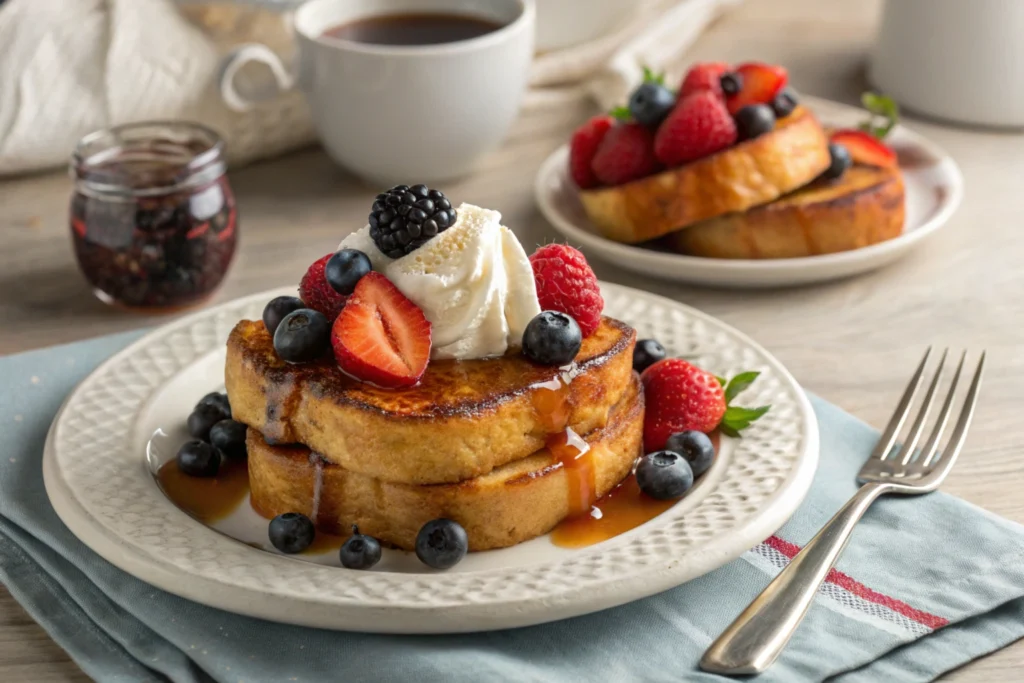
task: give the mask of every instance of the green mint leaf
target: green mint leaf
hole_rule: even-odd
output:
[[[735,376],[725,386],[725,397],[727,405],[739,394],[749,387],[757,378],[760,373],[756,371],[748,371]]]
[[[723,388],[727,386],[728,382],[725,378],[719,376],[715,376],[716,379]]]
[[[884,138],[896,124],[899,118],[899,109],[897,104],[890,96],[869,92],[864,92],[861,98],[862,104],[870,115],[868,120],[860,124],[859,128],[871,134],[880,139]]]
[[[739,431],[723,423],[719,425],[719,430],[727,436],[734,438],[741,438],[741,435]]]
[[[768,412],[771,405],[754,408],[746,408],[734,406],[728,407],[723,417],[723,421],[728,419],[730,422],[741,421],[752,422],[758,419]]]
[[[619,106],[612,109],[609,113],[612,117],[620,121],[629,122],[631,117],[628,107],[623,106]]]
[[[656,73],[647,66],[643,66],[643,82],[650,82],[664,85],[664,80],[665,76],[664,73]]]

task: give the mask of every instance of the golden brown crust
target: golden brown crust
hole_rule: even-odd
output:
[[[561,424],[553,424],[550,406],[535,406],[546,384],[559,377],[560,369],[535,365],[517,353],[497,359],[474,361],[433,361],[418,386],[401,390],[382,389],[348,378],[332,360],[304,365],[289,365],[278,358],[262,321],[240,321],[229,336],[225,378],[234,418],[259,431],[273,444],[304,443],[332,463],[386,481],[419,484],[463,481],[524,457],[543,447],[548,434],[567,425],[584,434],[604,424],[610,411],[629,386],[636,333],[629,325],[605,317],[597,331],[585,340],[576,361],[579,372],[564,391],[565,409]]]
[[[428,485],[389,483],[330,464],[320,465],[323,469],[316,525],[321,531],[347,536],[352,525],[388,544],[409,550],[413,549],[417,532],[425,522],[439,518],[455,519],[466,529],[472,551],[511,546],[546,533],[568,516],[572,502],[571,484],[562,464],[545,448],[533,454],[502,466],[485,475],[457,483]],[[285,512],[300,512],[312,517],[312,503],[316,474],[316,459],[306,447],[276,447],[268,445],[258,432],[250,429],[247,438],[252,506],[262,515],[269,518]],[[644,405],[638,378],[634,373],[622,401],[613,410],[606,426],[587,435],[595,496],[600,498],[624,478],[641,450]]]
[[[809,183],[828,167],[830,160],[827,139],[819,123],[808,109],[799,107],[788,117],[779,121],[775,130],[689,164],[619,186],[581,191],[580,198],[590,219],[605,237],[618,242],[637,243],[654,239],[707,219],[765,204]]]
[[[747,259],[795,258],[853,250],[896,237],[902,232],[905,212],[904,184],[899,169],[857,165],[835,181],[820,180],[767,205],[709,220],[669,236],[665,240],[673,249],[685,254],[712,258]]]

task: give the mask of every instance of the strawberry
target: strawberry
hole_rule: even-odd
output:
[[[346,305],[334,323],[331,334],[331,341],[337,361],[343,370],[357,379],[388,388],[401,388],[415,385],[423,375],[429,360],[431,345],[431,326],[420,308],[407,298],[383,274],[371,272],[360,279]]]
[[[771,104],[775,97],[788,83],[788,72],[781,66],[758,63],[747,63],[737,67],[736,71],[741,80],[741,88],[737,94],[725,98],[729,113],[734,114],[745,106],[756,104]]]
[[[595,187],[600,184],[595,174],[591,169],[591,164],[601,142],[607,133],[614,125],[614,119],[607,115],[593,117],[577,129],[571,138],[570,147],[569,168],[572,179],[581,189],[585,189]]]
[[[899,163],[895,152],[876,137],[865,131],[852,129],[842,129],[832,134],[831,142],[844,146],[849,152],[852,159],[856,163],[882,167],[895,167]]]
[[[549,244],[539,248],[529,257],[534,273],[538,298],[542,310],[553,310],[568,314],[576,320],[584,338],[592,334],[600,325],[604,302],[601,296],[597,278],[581,252],[565,244]]]
[[[671,358],[659,361],[645,370],[641,377],[645,393],[644,448],[647,453],[664,449],[667,440],[673,434],[694,429],[708,434],[717,428],[729,436],[738,436],[740,431],[767,412],[770,406],[749,409],[729,406],[730,401],[758,377],[758,372],[745,372],[726,382],[682,359]]]
[[[335,254],[332,252],[314,262],[309,268],[300,282],[299,291],[300,298],[306,306],[320,312],[331,322],[335,320],[345,305],[346,297],[340,294],[331,287],[325,277],[325,269],[327,262]]]
[[[658,160],[667,166],[676,166],[710,155],[735,143],[738,136],[736,125],[721,99],[710,91],[696,92],[680,101],[659,128],[655,139],[654,150]]]
[[[607,132],[591,162],[591,169],[600,182],[607,185],[619,185],[651,174],[658,169],[658,162],[654,153],[654,133],[638,123],[620,123]]]
[[[723,93],[720,81],[721,77],[731,69],[727,63],[715,62],[695,64],[687,73],[681,85],[678,97],[682,99],[696,92],[709,91],[722,98]]]

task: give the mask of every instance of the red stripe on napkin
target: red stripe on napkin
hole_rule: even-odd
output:
[[[900,614],[914,621],[934,630],[942,627],[950,623],[948,619],[922,611],[892,597],[880,593],[855,580],[851,577],[833,568],[826,577],[826,582],[831,583],[869,602],[875,603]],[[791,559],[802,549],[798,546],[775,536],[765,539],[765,544],[771,547]]]

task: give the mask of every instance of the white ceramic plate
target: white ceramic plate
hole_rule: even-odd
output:
[[[428,570],[409,553],[388,550],[376,569],[360,572],[341,568],[335,552],[317,556],[283,556],[267,548],[267,524],[244,502],[233,515],[211,529],[176,508],[158,488],[146,459],[166,461],[186,438],[183,422],[196,401],[207,392],[223,388],[224,345],[230,330],[240,318],[258,319],[267,300],[291,290],[270,291],[202,311],[158,329],[105,362],[71,394],[50,429],[44,457],[45,488],[59,516],[80,539],[113,564],[162,589],[219,608],[273,620],[344,630],[417,633],[474,631],[531,625],[595,611],[657,593],[725,564],[773,533],[794,512],[810,485],[818,458],[818,432],[812,409],[798,384],[770,354],[740,333],[696,310],[649,293],[605,284],[606,313],[635,325],[642,337],[657,337],[674,355],[684,355],[723,376],[754,368],[764,373],[742,397],[752,405],[772,404],[772,410],[738,440],[723,439],[721,454],[707,474],[682,501],[652,521],[614,539],[584,549],[570,550],[554,546],[546,536],[511,548],[472,554],[448,573]]]
[[[799,285],[836,279],[873,270],[896,260],[947,222],[961,201],[963,192],[963,178],[954,160],[940,148],[920,135],[902,126],[897,126],[886,140],[899,154],[905,182],[906,210],[904,232],[897,238],[852,251],[802,258],[753,260],[717,259],[682,255],[614,242],[599,235],[588,219],[578,198],[578,190],[567,174],[568,145],[559,148],[543,163],[535,181],[535,195],[541,211],[557,230],[572,243],[583,247],[588,255],[595,255],[627,270],[675,281],[734,288],[754,288]],[[814,110],[823,124],[833,127],[853,127],[865,117],[863,110],[819,98],[803,97],[804,103]]]

